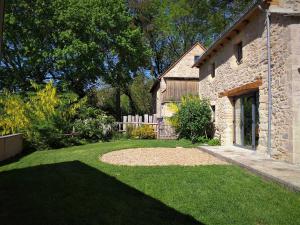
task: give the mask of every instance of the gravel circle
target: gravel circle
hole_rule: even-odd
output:
[[[100,160],[103,162],[116,165],[139,166],[156,166],[179,165],[186,166],[209,165],[223,165],[228,163],[198,149],[194,148],[135,148],[133,149],[127,149],[116,151],[110,152],[100,156]]]

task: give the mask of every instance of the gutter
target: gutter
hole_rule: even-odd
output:
[[[267,34],[267,49],[268,67],[268,152],[271,158],[272,154],[271,132],[272,112],[272,80],[271,61],[271,52],[270,33],[270,18],[271,14],[269,10],[267,8],[266,12],[266,16]]]

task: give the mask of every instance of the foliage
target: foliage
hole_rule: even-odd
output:
[[[30,126],[30,122],[27,116],[27,111],[28,105],[22,100],[21,96],[14,94],[9,93],[8,91],[4,91],[4,92],[0,97],[0,131],[2,135],[10,134],[19,132],[20,129],[26,129]]]
[[[105,86],[97,90],[95,89],[89,93],[89,102],[96,107],[98,107],[104,111],[108,113],[118,119],[118,114],[125,115],[141,114],[140,115],[146,114],[150,114],[152,110],[152,97],[149,91],[151,86],[153,82],[152,79],[146,78],[143,74],[139,73],[136,77],[133,77],[131,82],[125,87],[121,90],[120,97],[120,110],[116,105],[116,97],[117,93],[116,89],[110,86]]]
[[[206,144],[210,146],[220,146],[221,144],[220,139],[216,138],[209,138],[206,136],[199,136],[199,138],[198,136],[194,142],[197,143],[202,144]]]
[[[133,136],[133,132],[135,128],[133,127],[135,126],[128,124],[130,125],[126,125],[126,137],[128,138],[132,138]]]
[[[114,119],[111,117],[106,115],[101,111],[97,109],[90,107],[84,107],[86,108],[80,110],[79,114],[79,118],[75,120],[73,125],[74,129],[75,132],[78,133],[80,138],[95,141],[104,140],[108,140],[112,137],[113,125]]]
[[[25,91],[31,89],[30,80],[40,84],[51,78],[59,85],[67,85],[69,89],[76,93],[81,97],[100,79],[101,79],[115,87],[121,84],[126,84],[132,79],[131,74],[135,72],[141,67],[146,65],[149,59],[150,52],[143,38],[142,31],[132,23],[132,17],[128,12],[126,4],[123,0],[84,0],[80,1],[74,0],[37,0],[33,1],[21,0],[7,1],[5,8],[4,41],[3,55],[0,62],[0,90],[5,87],[10,90]]]
[[[155,133],[153,126],[149,125],[144,125],[140,126],[136,128],[132,131],[132,137],[138,138],[141,139],[155,139],[156,136]]]
[[[43,87],[33,83],[32,85],[35,92],[28,92],[27,96],[22,96],[5,91],[0,100],[0,131],[2,135],[20,132],[24,134],[26,147],[33,149],[40,149],[57,148],[75,144],[81,144],[83,138],[89,141],[101,140],[107,140],[111,135],[110,129],[112,121],[112,118],[105,115],[102,111],[86,106],[86,98],[79,99],[77,95],[69,92],[58,95],[52,82],[49,82]],[[76,125],[81,128],[78,138],[73,132],[74,120]],[[79,126],[81,120],[83,126]]]
[[[208,141],[208,145],[213,146],[220,146],[221,144],[220,139],[214,138],[216,139],[211,139]]]
[[[189,139],[196,143],[198,136],[203,136],[207,137],[208,130],[210,126],[211,122],[211,111],[210,106],[207,100],[203,100],[196,96],[192,96],[184,96],[178,106],[174,108],[174,105],[171,105],[171,108],[179,110],[169,119],[170,122],[175,128],[180,137]]]
[[[209,138],[208,138],[205,136],[200,136],[196,138],[196,142],[200,144],[205,144],[209,142]]]
[[[153,81],[147,78],[142,74],[140,74],[134,78],[129,88],[130,93],[131,105],[131,113],[133,114],[137,114],[141,115],[146,114],[150,114],[152,109],[152,97],[150,91],[150,89],[153,83]]]
[[[208,1],[188,0],[147,0],[143,1],[135,0],[129,0],[128,3],[132,14],[135,18],[135,23],[143,29],[144,34],[147,39],[152,50],[152,67],[151,71],[156,78],[173,62],[198,41],[204,43],[207,47],[211,43],[216,36],[223,31],[225,26],[231,22],[235,16],[239,14],[252,0],[216,0]]]

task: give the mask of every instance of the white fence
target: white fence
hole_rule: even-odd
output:
[[[161,119],[158,119],[156,114],[150,115],[146,114],[143,116],[137,115],[133,115],[123,116],[123,118],[122,122],[118,122],[117,124],[119,132],[126,132],[126,129],[129,125],[134,127],[138,127],[142,125],[149,125],[153,126],[157,139],[174,139],[178,138],[173,127],[169,125],[164,123]]]

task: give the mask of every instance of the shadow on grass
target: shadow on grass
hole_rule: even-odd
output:
[[[22,152],[12,157],[2,161],[0,161],[0,166],[2,166],[12,163],[17,162],[22,159],[22,158],[35,152],[35,150],[23,150]]]
[[[190,216],[181,213],[165,205],[161,202],[131,187],[104,173],[78,161],[72,161],[63,163],[44,165],[22,169],[0,172],[0,220],[2,225],[10,225],[14,224],[19,225],[59,225],[91,225],[95,224],[100,225],[108,224],[137,225],[185,225],[189,224],[196,225],[202,225]]]

